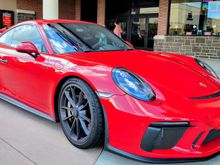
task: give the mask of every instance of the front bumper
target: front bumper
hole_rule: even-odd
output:
[[[107,149],[137,160],[156,163],[169,162],[201,161],[216,155],[220,150],[220,137],[219,124],[217,119],[220,118],[220,98],[211,99],[207,101],[201,101],[194,104],[185,104],[180,108],[189,109],[189,105],[193,108],[197,107],[196,111],[192,113],[182,113],[176,110],[177,107],[170,107],[166,104],[157,100],[151,103],[147,103],[134,99],[127,95],[122,96],[114,96],[108,99],[100,99],[101,102],[105,110],[108,129],[108,140],[106,146]],[[201,112],[196,114],[199,109]],[[202,108],[198,106],[203,104]],[[178,122],[181,125],[177,125]]]

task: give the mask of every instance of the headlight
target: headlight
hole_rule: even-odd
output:
[[[196,62],[203,68],[214,76],[214,77],[219,78],[215,71],[211,68],[213,67],[211,67],[206,63],[198,59],[195,59]]]
[[[113,79],[118,86],[125,92],[130,95],[138,99],[145,101],[153,101],[155,98],[155,94],[149,85],[144,82],[141,78],[127,70],[122,68],[115,68],[112,73]]]

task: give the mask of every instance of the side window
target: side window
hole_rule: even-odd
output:
[[[22,42],[32,42],[37,48],[39,52],[47,52],[42,38],[36,26],[34,25],[23,25],[19,26],[14,29],[14,33],[12,37],[11,47],[15,47]]]
[[[13,29],[9,31],[4,34],[0,37],[0,43],[5,44],[3,45],[11,46],[13,34],[14,33],[14,29]]]

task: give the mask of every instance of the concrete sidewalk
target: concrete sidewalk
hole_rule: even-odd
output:
[[[87,150],[81,150],[76,148],[70,144],[63,133],[59,123],[56,123],[49,121],[18,108],[0,100],[0,165],[27,165],[31,164],[48,165],[73,165],[77,164],[88,165],[94,165],[101,152],[100,148],[91,149]]]
[[[204,61],[212,67],[216,72],[219,76],[220,78],[220,60],[210,59],[200,59]]]

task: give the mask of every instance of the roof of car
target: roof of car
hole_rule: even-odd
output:
[[[25,24],[30,24],[32,23],[41,25],[45,24],[56,23],[76,23],[91,24],[95,24],[95,23],[83,21],[77,20],[72,20],[60,19],[48,20],[43,19],[39,20],[31,20],[18,23],[7,29],[2,33],[1,34],[1,35],[11,29],[17,26]]]
[[[77,20],[70,20],[62,19],[48,20],[43,19],[39,20],[35,20],[25,21],[18,24],[31,23],[43,24],[54,23],[82,23],[89,24],[93,24],[95,23],[88,22]]]

